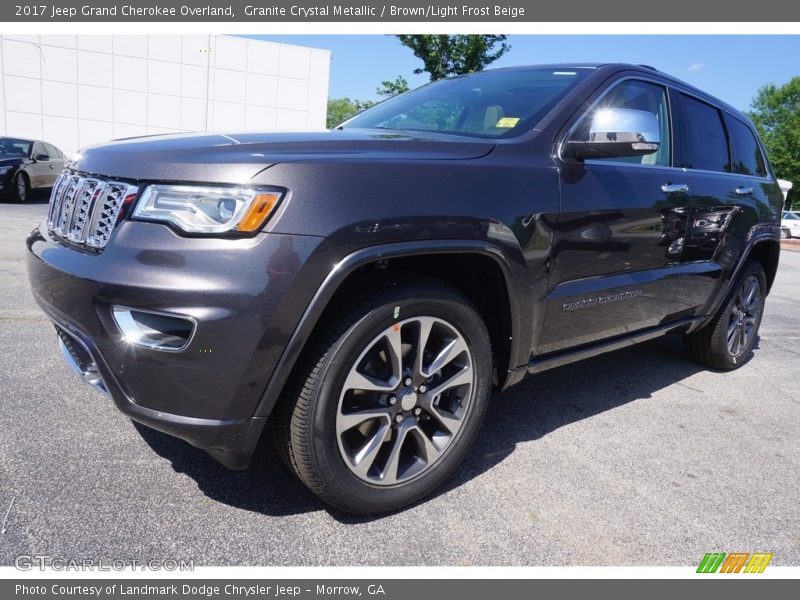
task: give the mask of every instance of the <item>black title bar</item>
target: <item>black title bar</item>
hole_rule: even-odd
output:
[[[351,3],[267,0],[221,0],[215,3],[204,0],[153,0],[118,2],[103,0],[60,0],[56,2],[13,1],[0,3],[0,22],[250,22],[254,23],[277,22],[593,22],[783,22],[800,21],[800,3],[781,0],[760,0],[755,10],[753,3],[740,0],[673,0],[669,2],[647,3],[636,0],[572,0],[568,2],[555,2],[551,0],[492,2],[465,0],[446,2],[401,1],[391,2],[365,0]]]

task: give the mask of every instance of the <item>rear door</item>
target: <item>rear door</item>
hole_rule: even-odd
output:
[[[567,135],[581,131],[584,121],[591,118],[593,111],[611,107],[644,110],[655,115],[660,127],[661,146],[657,153],[639,157],[594,159],[581,162],[560,160],[561,212],[555,229],[547,299],[547,313],[537,354],[544,354],[655,326],[678,318],[673,301],[673,289],[682,259],[682,247],[689,207],[689,195],[680,184],[681,171],[672,167],[672,116],[667,86],[659,81],[642,78],[625,78],[612,84],[592,102]]]
[[[704,99],[682,91],[676,91],[673,96],[676,118],[676,162],[684,171],[681,180],[689,189],[691,197],[691,212],[683,250],[684,259],[698,264],[698,273],[686,279],[676,291],[676,303],[689,313],[704,314],[710,311],[709,300],[735,266],[737,260],[746,243],[748,232],[759,220],[769,220],[770,216],[763,212],[770,206],[765,200],[768,189],[775,184],[768,178],[764,159],[755,137],[747,124]]]

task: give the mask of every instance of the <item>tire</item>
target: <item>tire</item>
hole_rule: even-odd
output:
[[[12,193],[15,200],[20,203],[26,202],[30,195],[30,184],[26,174],[19,172],[14,176],[13,183],[13,189]]]
[[[790,230],[786,228],[781,228],[780,233],[780,239],[791,239],[792,237]]]
[[[395,273],[353,288],[328,312],[308,343],[286,395],[271,421],[279,452],[301,481],[324,501],[342,511],[358,514],[378,514],[403,508],[429,494],[455,470],[474,441],[486,409],[491,388],[491,350],[489,334],[478,313],[458,291],[435,280]],[[422,346],[422,367],[418,367],[416,347]],[[401,360],[395,360],[395,347],[400,347]]]
[[[745,365],[753,357],[753,349],[758,338],[758,331],[763,314],[767,288],[765,272],[760,263],[750,259],[744,266],[729,297],[712,321],[700,330],[683,335],[684,345],[688,353],[693,359],[710,368],[722,371],[730,371]]]

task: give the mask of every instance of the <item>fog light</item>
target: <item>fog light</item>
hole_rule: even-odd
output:
[[[112,312],[113,318],[123,337],[124,341],[130,344],[156,350],[174,352],[182,351],[189,345],[196,329],[196,321],[191,317],[182,315],[137,309],[121,306],[112,306]]]

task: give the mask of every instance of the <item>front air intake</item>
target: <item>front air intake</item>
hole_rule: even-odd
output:
[[[113,318],[125,341],[130,344],[156,350],[175,352],[183,351],[190,343],[195,331],[196,323],[194,319],[188,316],[137,309],[121,306],[113,306],[112,311]]]

